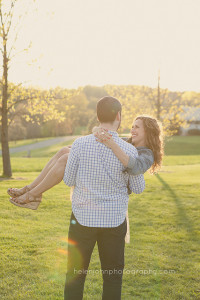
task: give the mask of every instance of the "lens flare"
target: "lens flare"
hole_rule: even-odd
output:
[[[70,245],[77,245],[77,242],[67,238],[63,237],[62,236],[61,241],[63,241]]]
[[[59,239],[60,243],[60,247],[57,250],[58,256],[56,260],[55,271],[55,272],[52,277],[56,280],[60,280],[60,279],[64,274],[67,271],[67,276],[66,279],[68,283],[69,284],[70,284],[79,276],[80,272],[83,268],[83,258],[81,253],[78,247],[77,242],[73,240],[66,237],[60,237]],[[67,261],[68,263],[68,270],[67,270],[66,265]]]
[[[61,248],[57,250],[58,252],[59,253],[65,255],[69,254],[68,253],[68,251],[64,249]]]

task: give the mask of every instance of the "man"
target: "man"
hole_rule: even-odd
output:
[[[143,175],[131,176],[126,172],[123,166],[110,149],[101,143],[97,142],[95,136],[93,134],[79,138],[73,143],[66,167],[63,180],[69,186],[75,186],[72,197],[72,213],[70,223],[68,236],[69,240],[68,253],[68,262],[64,295],[64,300],[81,300],[83,297],[84,284],[91,256],[96,242],[97,242],[103,278],[103,289],[102,300],[117,300],[121,299],[121,294],[122,278],[124,266],[124,254],[125,238],[127,227],[125,215],[128,207],[128,192],[127,185],[136,194],[141,193],[144,189],[145,184]],[[97,102],[97,116],[101,126],[110,133],[115,141],[128,155],[137,156],[137,150],[130,144],[119,138],[116,130],[119,128],[121,120],[121,105],[119,101],[112,97],[104,97]]]

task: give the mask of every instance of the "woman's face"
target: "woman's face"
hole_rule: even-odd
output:
[[[144,128],[143,121],[140,119],[136,119],[138,120],[135,120],[132,126],[131,132],[132,138],[132,143],[133,143],[135,147],[140,147],[145,146],[145,142],[146,136]]]

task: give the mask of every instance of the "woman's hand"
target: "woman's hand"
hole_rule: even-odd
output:
[[[108,130],[101,127],[94,127],[92,131],[94,135],[96,138],[96,140],[102,143],[106,146],[111,149],[116,156],[121,162],[124,166],[125,167],[127,167],[129,159],[129,157],[120,147],[113,139],[111,134],[109,134]]]
[[[108,148],[112,148],[115,144],[114,139],[113,141],[112,135],[107,132],[109,131],[105,129],[100,127],[94,127],[93,129],[93,133],[97,139],[96,140],[102,143],[108,147]]]

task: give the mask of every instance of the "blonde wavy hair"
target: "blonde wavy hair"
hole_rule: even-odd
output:
[[[146,147],[152,150],[154,157],[154,162],[150,169],[150,173],[153,174],[157,173],[158,169],[159,171],[162,165],[162,161],[164,153],[163,132],[162,126],[161,122],[157,120],[157,119],[150,116],[142,115],[135,117],[135,121],[139,119],[143,121],[144,131],[145,129],[146,141]],[[129,143],[132,143],[132,139],[131,136],[128,140]]]

